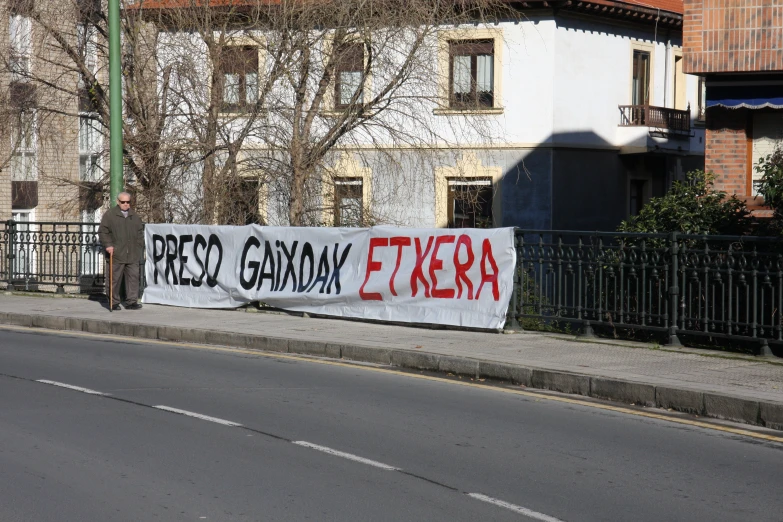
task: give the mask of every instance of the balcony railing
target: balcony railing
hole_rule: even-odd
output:
[[[662,107],[647,105],[621,105],[619,108],[621,115],[620,126],[643,126],[655,128],[664,132],[680,134],[690,134],[691,126],[690,110],[680,110]]]

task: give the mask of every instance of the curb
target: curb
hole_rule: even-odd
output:
[[[234,347],[273,352],[307,355],[379,364],[402,368],[455,374],[470,377],[504,381],[527,387],[585,396],[628,404],[660,408],[765,427],[783,431],[783,404],[746,399],[732,396],[566,372],[549,370],[519,365],[413,351],[293,339],[209,330],[117,322],[103,320],[44,315],[0,313],[0,324],[56,330],[75,331],[131,337]]]

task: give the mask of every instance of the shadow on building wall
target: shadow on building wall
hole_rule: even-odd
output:
[[[591,131],[553,134],[541,145],[530,150],[514,162],[508,162],[501,182],[502,212],[502,225],[528,229],[563,230],[612,231],[634,211],[638,211],[650,198],[663,195],[675,180],[680,179],[690,170],[704,168],[704,156],[673,150],[652,149],[645,152],[621,153],[621,147],[613,146]]]

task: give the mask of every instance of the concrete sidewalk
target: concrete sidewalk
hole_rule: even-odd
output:
[[[247,313],[254,310],[209,310],[147,305],[140,311],[109,312],[104,304],[86,299],[18,296],[8,293],[0,296],[0,324],[27,326],[240,347],[321,356],[507,381],[526,386],[588,396],[631,404],[654,406],[779,429],[783,429],[783,364],[754,357],[688,349],[674,350],[637,343],[587,342],[550,334],[530,333],[503,334],[417,328],[334,319],[307,318],[278,313]]]

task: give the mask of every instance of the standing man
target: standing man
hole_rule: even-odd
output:
[[[114,302],[112,310],[120,310],[120,296],[119,291],[122,277],[124,276],[127,299],[125,305],[126,310],[137,310],[142,308],[141,304],[137,302],[139,293],[139,265],[143,253],[144,243],[144,224],[138,215],[130,208],[131,196],[126,192],[121,192],[117,197],[117,205],[106,212],[102,218],[99,230],[99,238],[106,254],[105,275],[106,273],[107,295],[110,291]],[[108,288],[109,284],[109,255],[113,255],[112,288]]]

